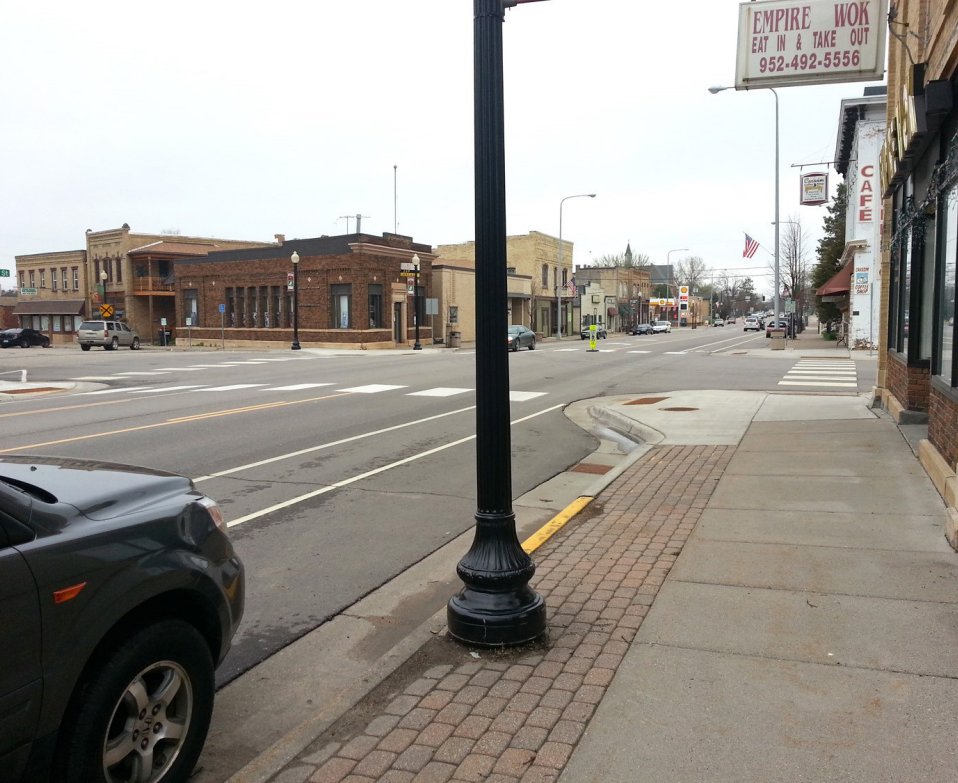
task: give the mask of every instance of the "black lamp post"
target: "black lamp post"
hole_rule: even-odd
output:
[[[293,267],[293,313],[294,335],[291,350],[302,350],[298,338],[298,265],[300,258],[299,254],[294,250],[291,256],[291,260]]]
[[[468,644],[487,646],[517,645],[540,637],[546,630],[546,608],[543,599],[527,586],[536,566],[518,543],[512,500],[508,355],[501,336],[507,321],[506,228],[502,35],[504,7],[516,4],[516,0],[474,0],[475,153],[477,382],[477,504],[475,537],[471,548],[458,565],[457,573],[466,586],[449,601],[446,615],[451,636]]]
[[[422,350],[422,346],[420,342],[420,289],[419,285],[420,259],[416,253],[412,258],[411,261],[414,266],[415,277],[414,292],[415,342],[412,350]]]

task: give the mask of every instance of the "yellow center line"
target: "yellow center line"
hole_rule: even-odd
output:
[[[163,422],[69,438],[0,450],[0,454],[18,452],[31,449],[116,435],[185,423],[190,423],[202,419],[292,405],[324,400],[345,396],[352,396],[352,391],[301,400],[281,402],[215,412],[193,416],[170,419]]]
[[[23,411],[12,413],[0,414],[0,418],[14,417],[19,416],[45,414],[51,412],[80,409],[84,408],[115,404],[131,402],[133,399],[119,399],[100,402],[90,403],[28,411]]]

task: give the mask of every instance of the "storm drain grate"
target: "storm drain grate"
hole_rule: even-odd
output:
[[[612,466],[599,465],[595,464],[580,463],[571,469],[570,472],[574,472],[599,475],[603,475],[611,470]]]
[[[653,404],[669,399],[668,397],[650,397],[648,398],[642,398],[631,401],[624,403],[626,405],[649,405]]]
[[[62,389],[55,387],[38,387],[40,388],[20,389],[9,389],[4,391],[5,394],[17,394],[40,393],[44,393],[60,391]]]
[[[698,408],[690,407],[669,407],[660,409],[664,411],[677,412],[687,412],[698,411]]]

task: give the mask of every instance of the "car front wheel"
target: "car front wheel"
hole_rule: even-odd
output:
[[[208,645],[195,628],[182,620],[170,619],[146,627],[120,642],[112,651],[94,660],[94,666],[74,693],[63,721],[54,764],[54,779],[66,783],[115,783],[122,781],[181,783],[187,780],[201,752],[208,731],[214,699],[214,666]]]

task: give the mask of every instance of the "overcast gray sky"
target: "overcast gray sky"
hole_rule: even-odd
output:
[[[346,232],[345,214],[364,214],[364,232],[393,230],[393,165],[399,165],[399,231],[431,245],[473,239],[472,0],[322,0],[266,3],[168,0],[164,5],[90,0],[82,3],[8,3],[0,33],[0,161],[4,200],[0,227],[0,266],[14,269],[14,255],[83,248],[85,229],[103,230],[127,223],[138,232],[178,229],[182,234],[271,241],[276,232],[291,238]],[[633,0],[551,0],[510,10],[505,24],[508,233],[558,232],[561,197],[596,191],[597,199],[566,202],[563,236],[575,242],[576,264],[630,246],[664,264],[668,249],[685,248],[716,268],[752,267],[764,274],[769,255],[760,250],[752,261],[742,259],[743,230],[773,249],[774,99],[769,91],[707,93],[707,86],[733,82],[738,4],[735,0],[691,0],[654,3]],[[840,99],[861,95],[864,83],[781,89],[781,219],[799,214],[814,241],[820,236],[824,208],[798,207],[798,164],[833,158]]]

